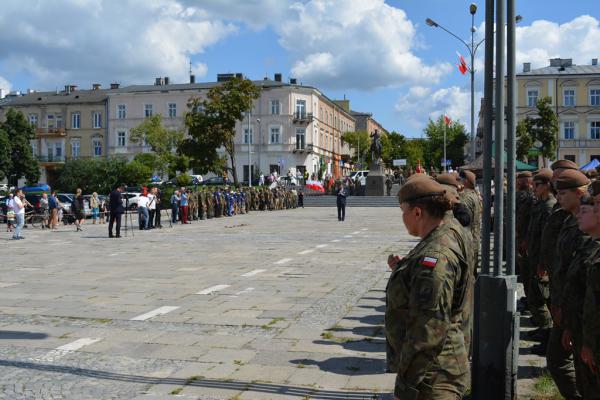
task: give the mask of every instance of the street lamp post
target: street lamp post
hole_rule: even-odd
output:
[[[251,144],[252,140],[251,131],[251,111],[248,111],[248,115],[247,113],[248,119],[247,137],[248,151],[248,183],[249,187],[252,187],[251,176]]]
[[[472,17],[471,32],[471,42],[470,44],[452,32],[430,18],[426,18],[426,24],[431,27],[440,28],[457,39],[467,47],[470,55],[470,64],[469,68],[470,78],[471,105],[470,116],[470,153],[469,151],[471,162],[475,159],[476,154],[475,135],[475,124],[474,120],[475,118],[474,114],[475,110],[474,88],[475,74],[474,64],[477,51],[479,47],[485,40],[485,38],[475,44],[474,37],[476,30],[474,18],[477,11],[477,6],[475,3],[471,3],[469,7],[469,11]],[[517,23],[522,20],[522,16],[518,15],[514,18]]]

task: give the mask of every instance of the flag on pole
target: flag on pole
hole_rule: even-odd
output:
[[[456,52],[459,58],[459,64],[457,64],[457,66],[462,75],[465,75],[469,69],[467,65],[466,61],[462,55],[457,51],[458,52]]]
[[[416,173],[422,173],[423,171],[422,169],[420,160],[418,160],[416,171]]]
[[[447,126],[451,125],[453,121],[452,122],[451,118],[446,115],[444,115],[444,122],[446,126]]]

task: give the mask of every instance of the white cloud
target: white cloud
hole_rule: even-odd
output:
[[[1,76],[0,77],[0,90],[2,90],[3,94],[6,94],[11,91],[12,86],[10,82]]]
[[[169,76],[173,82],[186,82],[190,56],[202,53],[208,47],[236,32],[238,28],[231,23],[216,19],[203,10],[186,7],[174,0],[160,0],[146,3],[142,6],[135,0],[108,1],[92,0],[59,0],[51,2],[35,2],[24,8],[21,0],[3,1],[3,11],[0,15],[0,61],[4,65],[5,75],[27,73],[33,76],[33,84],[38,88],[49,89],[69,83],[78,84],[82,87],[89,87],[92,82],[108,83],[114,81],[128,83],[152,83],[155,76]],[[199,76],[205,76],[208,66],[197,61],[192,70]]]
[[[288,2],[284,0],[185,0],[180,0],[182,4],[192,8],[199,8],[205,11],[214,17],[222,19],[242,21],[255,29],[259,29],[269,25],[275,25],[280,22],[288,8]]]
[[[435,120],[441,115],[446,114],[454,121],[459,121],[466,126],[467,131],[470,131],[470,90],[466,90],[456,86],[434,90],[430,88],[421,86],[416,86],[409,89],[408,92],[401,96],[395,105],[395,110],[399,118],[404,121],[417,130],[422,130],[426,126],[429,119]],[[476,119],[479,107],[479,100],[482,96],[482,92],[475,92],[475,112]]]
[[[291,74],[305,83],[323,87],[371,89],[409,84],[437,83],[453,67],[449,63],[428,65],[413,53],[417,42],[415,28],[403,10],[385,4],[383,0],[313,0],[304,4],[296,3],[291,6],[288,12],[289,18],[277,24],[274,28],[280,36],[280,43],[295,59]]]

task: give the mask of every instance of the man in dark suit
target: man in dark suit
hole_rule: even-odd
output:
[[[339,221],[344,221],[345,219],[345,215],[346,201],[347,193],[345,188],[341,181],[338,185],[336,193],[337,197],[336,204],[337,202],[338,220]]]
[[[120,186],[110,193],[109,200],[110,220],[108,228],[109,230],[109,238],[113,238],[113,225],[116,220],[116,237],[120,238],[121,217],[125,210],[124,209],[122,199],[122,193],[124,189],[124,185],[120,185]]]

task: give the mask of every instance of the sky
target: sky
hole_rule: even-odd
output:
[[[96,82],[106,88],[112,81],[124,85],[153,83],[156,77],[168,75],[173,83],[188,82],[190,62],[197,81],[215,81],[217,73],[240,72],[252,80],[279,73],[286,79],[295,78],[303,84],[317,87],[331,99],[349,98],[352,110],[370,112],[387,130],[401,133],[408,137],[420,137],[429,119],[445,114],[469,127],[470,101],[469,75],[461,75],[456,66],[459,52],[469,60],[467,47],[440,29],[427,26],[424,21],[428,17],[466,40],[470,40],[471,18],[468,1],[459,0],[67,0],[3,0],[0,16],[0,88],[7,90],[54,90],[70,83],[86,89]],[[590,64],[592,58],[600,58],[600,0],[517,0],[517,13],[524,16],[517,29],[517,69],[525,62],[532,62],[532,68],[545,67],[553,57],[572,58],[576,65]],[[480,104],[483,82],[483,49],[482,45],[476,59],[476,106]],[[479,0],[475,22],[477,39],[483,38],[484,0]]]

